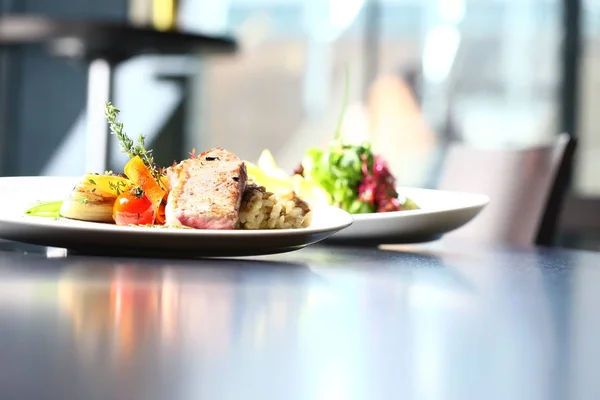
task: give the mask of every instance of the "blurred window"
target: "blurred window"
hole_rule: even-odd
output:
[[[598,113],[598,104],[600,104],[600,2],[593,0],[582,1],[583,8],[581,14],[582,28],[582,45],[581,64],[579,82],[579,119],[578,128],[580,140],[575,168],[574,190],[577,194],[588,197],[600,197],[600,113]]]
[[[328,0],[230,0],[226,15],[228,30],[237,34],[242,44],[242,52],[233,58],[211,59],[203,63],[202,76],[195,90],[199,106],[194,127],[197,142],[203,147],[221,145],[254,160],[263,148],[270,148],[284,168],[291,170],[300,159],[306,146],[325,144],[333,135],[342,102],[345,65],[350,67],[351,105],[343,133],[353,140],[370,138],[391,163],[402,184],[427,186],[434,184],[441,148],[450,140],[460,140],[482,147],[521,147],[547,142],[558,133],[557,115],[560,78],[561,3],[556,0]]]

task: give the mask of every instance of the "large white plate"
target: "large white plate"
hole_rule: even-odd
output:
[[[26,216],[24,213],[34,202],[63,200],[67,196],[80,178],[50,177],[9,177],[0,179],[0,238],[52,247],[60,247],[89,253],[108,254],[124,254],[158,256],[175,256],[222,257],[259,255],[280,253],[296,250],[320,241],[352,224],[352,218],[348,213],[333,207],[313,207],[313,222],[309,228],[297,229],[249,231],[235,230],[188,230],[159,228],[127,227],[63,219],[56,219]]]
[[[330,242],[362,245],[383,244],[400,244],[425,242],[438,239],[445,234],[462,226],[474,218],[489,202],[489,198],[484,195],[435,190],[399,187],[398,191],[401,196],[405,196],[415,201],[422,209],[416,210],[382,213],[353,215],[354,222],[351,227],[337,233],[326,240]]]

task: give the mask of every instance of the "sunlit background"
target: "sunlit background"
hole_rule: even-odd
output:
[[[229,35],[239,39],[240,51],[230,56],[138,56],[117,66],[115,75],[114,102],[121,109],[127,132],[147,134],[161,162],[169,163],[192,150],[221,146],[254,161],[265,147],[270,149],[283,168],[293,170],[306,147],[326,143],[333,135],[341,110],[346,66],[350,74],[350,103],[342,132],[348,140],[372,140],[377,151],[387,157],[401,185],[435,187],[447,143],[458,141],[485,148],[517,148],[549,143],[564,127],[561,114],[565,100],[562,85],[564,64],[562,46],[566,28],[563,19],[565,0],[181,0],[178,5],[177,30]],[[85,134],[86,65],[55,58],[38,48],[15,48],[2,51],[2,97],[4,109],[0,142],[2,175],[77,175],[86,171]],[[599,113],[594,109],[600,100],[600,2],[581,0],[582,51],[579,72],[576,134],[580,141],[571,190],[578,196],[600,196],[600,157]],[[71,18],[102,18],[139,24],[144,22],[144,0],[30,0],[26,1],[2,0],[3,13],[28,13]],[[118,168],[125,159],[113,142],[111,167]]]

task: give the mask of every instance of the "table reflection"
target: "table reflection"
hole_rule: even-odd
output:
[[[73,334],[80,345],[94,347],[99,342],[108,343],[108,348],[103,348],[119,357],[130,358],[148,338],[160,341],[162,346],[174,345],[202,352],[205,356],[219,357],[231,351],[233,346],[249,346],[258,350],[267,343],[285,337],[296,337],[298,333],[298,316],[310,308],[311,289],[297,284],[302,282],[288,279],[287,274],[275,275],[265,283],[254,283],[239,270],[230,268],[193,270],[178,267],[142,268],[127,264],[111,264],[109,268],[101,263],[93,265],[88,264],[82,265],[72,264],[61,274],[58,285],[58,305],[69,319]],[[186,280],[191,272],[195,279]]]
[[[69,317],[71,327],[77,343],[83,347],[84,353],[93,356],[95,351],[103,351],[120,357],[129,358],[145,335],[151,334],[156,331],[162,329],[162,314],[169,314],[170,310],[165,310],[162,303],[162,287],[159,275],[160,271],[143,271],[132,269],[124,265],[109,269],[92,269],[85,272],[81,269],[76,269],[74,273],[69,270],[61,276],[58,285],[58,299],[61,310]]]
[[[461,257],[459,252],[399,252],[368,250],[316,248],[283,255],[240,260],[171,260],[88,257],[52,257],[46,253],[29,256],[0,254],[0,321],[19,336],[17,357],[46,351],[59,368],[74,368],[73,373],[93,377],[93,384],[114,387],[116,398],[159,392],[143,398],[245,398],[330,399],[389,398],[390,392],[417,398],[483,398],[540,399],[561,388],[560,375],[554,367],[568,360],[568,343],[560,327],[568,323],[564,274],[570,270],[545,270],[534,252],[519,257],[533,267],[515,269],[515,256],[489,251]],[[592,269],[576,269],[581,293],[593,293],[585,280],[597,281]],[[40,340],[23,334],[37,331],[36,325],[46,329],[41,336],[55,347],[41,347]],[[579,333],[584,330],[584,317],[577,317]],[[580,365],[588,360],[579,353],[576,362]],[[32,357],[25,370],[36,368]],[[47,324],[55,307],[57,318]],[[497,380],[498,373],[504,377],[501,385]]]

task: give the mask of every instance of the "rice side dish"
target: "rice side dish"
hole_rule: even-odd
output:
[[[265,187],[252,185],[248,187],[244,194],[239,214],[239,220],[240,228],[248,230],[271,229],[295,229],[308,227],[311,222],[312,213],[308,204],[298,197],[294,191],[284,193],[277,195],[266,191]]]

